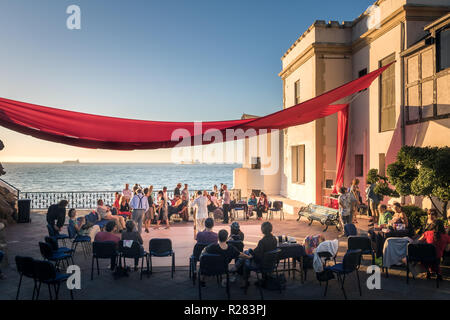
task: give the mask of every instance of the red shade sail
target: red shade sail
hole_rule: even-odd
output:
[[[292,126],[300,125],[332,114],[344,109],[347,104],[330,105],[337,101],[367,88],[389,65],[305,102],[260,118],[252,119],[225,121],[201,122],[201,130],[197,130],[194,122],[168,122],[125,119],[81,113],[36,105],[7,99],[0,98],[0,125],[12,130],[41,139],[80,147],[121,150],[170,148],[178,145],[180,136],[172,137],[176,129],[181,129],[183,137],[191,139],[191,145],[211,143],[202,139],[205,132],[217,131],[225,135],[227,129],[282,129]]]

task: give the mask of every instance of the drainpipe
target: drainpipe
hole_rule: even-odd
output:
[[[400,59],[401,71],[400,75],[401,81],[401,107],[400,111],[401,117],[401,146],[403,147],[405,144],[405,120],[406,122],[404,109],[405,107],[405,92],[404,94],[405,88],[404,66],[404,60],[401,56]],[[402,53],[405,49],[405,22],[401,22],[401,51]]]

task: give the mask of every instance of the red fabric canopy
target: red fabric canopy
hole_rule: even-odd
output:
[[[185,133],[185,137],[191,138],[191,145],[212,143],[202,139],[205,132],[217,130],[224,134],[227,129],[283,129],[291,126],[300,125],[332,114],[344,109],[347,104],[330,105],[341,99],[367,88],[389,65],[305,102],[260,118],[252,119],[225,121],[202,122],[201,131],[195,132],[195,122],[172,122],[148,121],[125,119],[95,115],[52,108],[1,98],[0,99],[0,125],[15,131],[41,139],[80,147],[121,150],[169,148],[179,144],[178,136],[173,142],[172,135],[176,129],[182,129]]]
[[[344,173],[346,156],[347,152],[348,138],[348,106],[342,110],[338,112],[338,120],[336,152],[336,181],[334,185],[333,193],[338,193],[340,187],[342,187],[344,183]]]

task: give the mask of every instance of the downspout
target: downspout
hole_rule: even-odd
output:
[[[405,109],[404,111],[405,105],[405,88],[404,65],[404,61],[403,57],[400,57],[400,65],[401,91],[401,103],[400,107],[401,107],[400,111],[401,117],[401,146],[403,147],[405,144],[405,139],[406,141],[405,134],[406,136],[405,127]],[[401,51],[402,53],[405,49],[405,22],[401,22]]]

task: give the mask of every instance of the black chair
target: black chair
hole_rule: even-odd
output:
[[[47,224],[47,228],[49,236],[54,238],[57,240],[62,240],[64,246],[66,246],[66,239],[70,238],[69,237],[67,234],[57,233],[54,229],[50,224]]]
[[[279,212],[280,214],[280,220],[284,219],[283,202],[281,201],[274,201],[271,205],[268,211],[267,216],[268,214],[268,219],[272,219],[273,217],[273,213],[275,212]]]
[[[59,291],[61,284],[66,282],[71,275],[66,273],[59,273],[51,262],[47,261],[42,261],[34,260],[34,270],[36,278],[38,283],[36,291],[36,301],[39,297],[41,285],[43,283],[48,285],[49,295],[50,300],[52,300],[52,293],[51,286],[54,285],[55,295],[55,300],[58,300]],[[70,296],[73,301],[73,290],[70,290]]]
[[[247,260],[245,267],[249,273],[255,272],[257,277],[258,282],[258,286],[262,300],[264,299],[263,294],[262,288],[262,284],[264,277],[271,276],[275,272],[277,278],[278,280],[278,270],[279,258],[281,251],[280,249],[275,249],[275,250],[264,253],[263,259],[260,264],[256,264],[253,260]],[[247,294],[248,287],[249,283],[248,284],[248,280],[245,287],[245,293]],[[261,273],[261,279],[259,276]],[[282,291],[280,287],[280,293]]]
[[[16,256],[15,259],[17,270],[20,276],[16,297],[16,301],[17,300],[19,299],[19,295],[22,282],[22,279],[24,276],[28,278],[33,279],[34,284],[32,298],[33,301],[35,297],[36,287],[36,279],[34,267],[34,259],[30,257],[18,256]]]
[[[173,279],[173,275],[175,271],[175,254],[173,250],[172,249],[172,243],[170,239],[168,239],[154,238],[149,241],[149,255],[150,269],[150,273],[152,273],[152,257],[172,257],[172,261],[171,276]]]
[[[347,299],[346,293],[344,288],[344,284],[347,273],[348,274],[355,272],[356,274],[360,296],[362,295],[360,281],[358,271],[360,265],[361,257],[361,252],[360,248],[355,250],[350,250],[344,255],[343,262],[334,265],[329,267],[325,267],[324,271],[330,270],[337,275],[337,278],[343,292],[345,299]],[[325,296],[326,294],[329,280],[326,280]]]
[[[336,263],[336,256],[333,256],[330,252],[326,251],[322,251],[324,252],[317,252],[318,256],[322,259],[324,266],[325,267],[326,267],[329,261],[333,260],[335,265]],[[313,259],[314,255],[305,255],[304,260],[305,263],[303,264],[304,272],[304,279],[306,282],[307,278],[307,270],[313,268]],[[319,282],[321,282],[320,279]]]
[[[210,244],[204,243],[196,243],[193,249],[193,252],[189,259],[189,276],[193,281],[193,285],[195,285],[197,268],[197,263],[199,262],[200,256],[204,248],[205,248]]]
[[[73,252],[73,250],[69,248],[65,247],[60,247],[57,240],[56,239],[52,237],[46,236],[45,238],[45,242],[50,245],[53,251],[53,252],[58,253],[72,254]]]
[[[228,263],[223,255],[209,254],[202,254],[200,258],[200,262],[198,274],[199,274],[198,288],[199,292],[199,298],[201,301],[202,297],[201,291],[202,285],[202,281],[200,281],[200,276],[216,276],[218,284],[220,285],[220,281],[223,275],[226,275],[226,290],[228,301],[230,298],[229,282]]]
[[[361,236],[350,236],[348,239],[348,250],[352,250],[361,249],[362,256],[363,255],[371,255],[372,260],[372,265],[376,264],[375,263],[375,253],[372,246],[372,243],[369,237]]]
[[[120,258],[123,258],[124,268],[127,268],[126,261],[127,258],[134,259],[141,259],[141,264],[140,279],[142,279],[143,271],[144,259],[145,259],[147,267],[147,277],[149,277],[149,263],[148,254],[144,251],[142,247],[138,242],[134,241],[133,242],[131,246],[132,247],[126,247],[124,246],[124,242],[122,239],[119,243],[119,248]]]
[[[90,253],[91,243],[91,238],[88,236],[84,236],[78,235],[74,226],[70,223],[69,222],[68,228],[69,238],[72,239],[72,244],[71,248],[75,254],[78,244],[82,244],[81,245],[85,257],[88,257]]]
[[[40,253],[44,259],[55,263],[55,267],[58,268],[61,262],[64,264],[69,265],[69,260],[71,260],[72,264],[74,264],[73,259],[71,254],[64,253],[60,252],[55,252],[49,244],[45,242],[39,242]]]
[[[94,241],[92,245],[92,253],[91,276],[91,280],[93,280],[94,260],[96,260],[97,268],[97,272],[99,276],[100,274],[99,263],[99,259],[110,259],[111,261],[115,261],[116,264],[117,262],[118,256],[117,247],[116,243],[111,241],[100,242]]]
[[[421,243],[415,243],[417,244],[410,243],[407,247],[407,256],[406,271],[407,273],[406,278],[406,282],[409,283],[409,263],[415,263],[420,262],[428,266],[432,266],[437,269],[439,268],[440,261],[437,257],[436,253],[436,249],[433,244]],[[436,287],[439,288],[439,278],[437,275],[436,280]],[[413,277],[414,280],[414,274]]]

